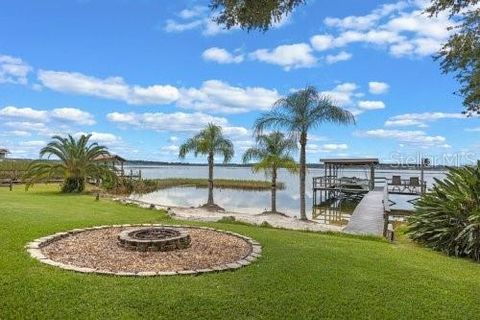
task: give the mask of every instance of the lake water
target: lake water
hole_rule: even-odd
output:
[[[215,202],[227,210],[242,213],[262,212],[270,208],[270,191],[247,191],[227,189],[214,189],[214,196]],[[141,201],[169,206],[196,207],[206,202],[207,196],[207,189],[190,187],[177,187],[157,191],[140,197]],[[148,179],[175,178],[207,178],[208,168],[204,166],[132,166],[127,169],[141,169],[143,177]],[[284,170],[279,171],[279,181],[284,182],[286,189],[277,191],[277,209],[291,216],[299,216],[299,180],[298,175],[293,175]],[[215,178],[233,179],[270,180],[262,173],[252,173],[249,167],[216,167],[214,171]],[[306,181],[306,197],[307,213],[311,219],[312,193],[312,178],[324,175],[324,169],[308,169]],[[413,170],[376,170],[376,176],[390,178],[394,175],[400,175],[406,179],[420,176],[420,172]],[[408,201],[413,197],[391,195],[390,199],[396,203],[392,209],[409,209],[413,206]],[[339,176],[349,177],[368,178],[369,170],[351,169],[346,169],[339,172]],[[427,185],[431,186],[435,178],[442,178],[444,173],[437,171],[425,171],[425,178]]]

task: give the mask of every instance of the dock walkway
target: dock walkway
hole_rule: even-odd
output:
[[[383,205],[384,193],[383,188],[376,189],[367,193],[356,207],[351,217],[349,222],[343,231],[347,233],[375,235],[382,236],[384,225],[384,203]]]

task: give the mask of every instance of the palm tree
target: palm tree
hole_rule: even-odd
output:
[[[58,160],[50,161],[46,161],[42,159],[34,161],[28,168],[25,177],[27,181],[27,188],[37,182],[48,180],[52,178],[64,177],[64,182],[62,188],[62,192],[82,192],[85,187],[86,178],[93,178],[98,179],[107,177],[114,178],[115,174],[107,167],[95,161],[99,156],[108,155],[107,148],[96,143],[88,143],[92,135],[88,135],[83,135],[77,140],[69,134],[66,138],[59,136],[53,136],[51,141],[40,151],[40,158],[47,156],[48,160],[52,156],[58,158]]]
[[[277,174],[278,169],[284,168],[293,173],[297,171],[297,165],[290,152],[297,149],[297,145],[295,140],[290,138],[285,138],[284,134],[279,132],[274,132],[267,135],[256,135],[256,147],[249,148],[243,155],[243,162],[247,163],[253,160],[256,160],[260,161],[251,168],[255,172],[262,170],[271,176],[272,180],[271,191],[271,211],[266,213],[278,213],[276,207]]]
[[[351,112],[337,106],[327,97],[321,96],[315,87],[310,86],[306,88],[293,93],[286,97],[282,98],[275,102],[272,110],[261,115],[255,122],[254,126],[257,133],[261,133],[265,129],[274,127],[287,129],[291,135],[297,138],[300,145],[300,206],[300,218],[306,221],[305,198],[306,155],[307,136],[308,131],[317,127],[322,124],[327,122],[339,124],[348,124],[355,123],[355,119]]]
[[[223,156],[223,162],[226,163],[232,159],[234,155],[234,150],[233,143],[228,139],[223,136],[222,128],[212,123],[209,123],[206,128],[180,146],[179,157],[183,160],[188,153],[193,152],[196,158],[199,154],[206,155],[208,160],[209,173],[208,180],[208,202],[202,206],[210,210],[224,210],[215,204],[213,198],[213,179],[214,157],[215,155],[219,155]]]

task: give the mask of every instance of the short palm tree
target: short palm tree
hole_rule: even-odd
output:
[[[179,157],[183,160],[188,153],[193,152],[196,158],[199,154],[207,156],[209,173],[208,178],[208,201],[203,207],[209,210],[224,210],[213,202],[213,188],[214,184],[213,180],[214,158],[215,155],[222,155],[224,164],[228,162],[234,157],[234,149],[233,144],[229,139],[225,138],[222,132],[222,128],[210,122],[203,130],[180,146]]]
[[[277,178],[278,169],[284,168],[293,173],[297,172],[297,165],[290,153],[298,148],[295,140],[290,138],[285,138],[284,134],[280,132],[274,132],[267,135],[256,135],[256,146],[248,149],[243,156],[243,162],[246,163],[256,159],[259,163],[254,164],[252,168],[253,172],[264,171],[272,177],[271,194],[271,211],[266,213],[277,213],[276,202]]]
[[[261,115],[255,122],[255,131],[259,133],[268,128],[285,128],[293,136],[297,137],[300,147],[300,155],[299,159],[300,165],[300,218],[306,221],[305,198],[306,155],[307,136],[308,131],[317,127],[326,122],[340,124],[350,124],[355,123],[355,119],[351,112],[337,106],[327,97],[321,96],[315,87],[311,86],[293,93],[286,97],[282,98],[275,102],[272,110]]]
[[[48,180],[54,177],[56,178],[61,177],[65,179],[62,187],[62,191],[67,193],[80,192],[84,190],[87,178],[93,178],[98,179],[107,177],[111,178],[115,175],[113,171],[95,161],[99,156],[108,155],[107,148],[96,143],[89,143],[90,135],[83,135],[77,139],[69,135],[65,138],[60,136],[53,136],[51,141],[40,151],[41,159],[45,156],[49,159],[52,157],[57,158],[52,161],[38,160],[34,161],[28,168],[25,176],[27,183],[27,188],[37,182]]]

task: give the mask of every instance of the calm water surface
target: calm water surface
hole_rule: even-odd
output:
[[[225,189],[214,189],[214,196],[215,202],[229,211],[248,213],[266,211],[270,205],[270,191],[248,191]],[[170,206],[198,206],[206,202],[208,189],[188,187],[177,187],[157,191],[140,197],[142,201]],[[142,169],[142,177],[151,179],[160,178],[207,178],[208,168],[203,166],[135,166],[127,169]],[[291,216],[299,216],[299,180],[298,175],[293,175],[281,169],[279,173],[279,181],[284,182],[286,189],[277,191],[277,209]],[[262,180],[270,180],[262,173],[252,173],[250,168],[238,167],[216,167],[214,172],[215,178]],[[306,199],[307,209],[312,207],[312,178],[324,174],[324,169],[309,169],[307,175]],[[400,170],[396,171],[376,170],[377,176],[390,178],[394,175],[400,175],[406,179],[412,176],[420,177],[420,172],[412,170]],[[413,197],[391,195],[390,199],[396,202],[394,209],[408,209],[412,206],[408,201]],[[339,173],[339,176],[349,177],[368,178],[368,170],[346,169]],[[442,178],[444,173],[437,171],[426,171],[425,176],[428,186],[432,186],[433,178]],[[311,216],[311,208],[307,212]]]

